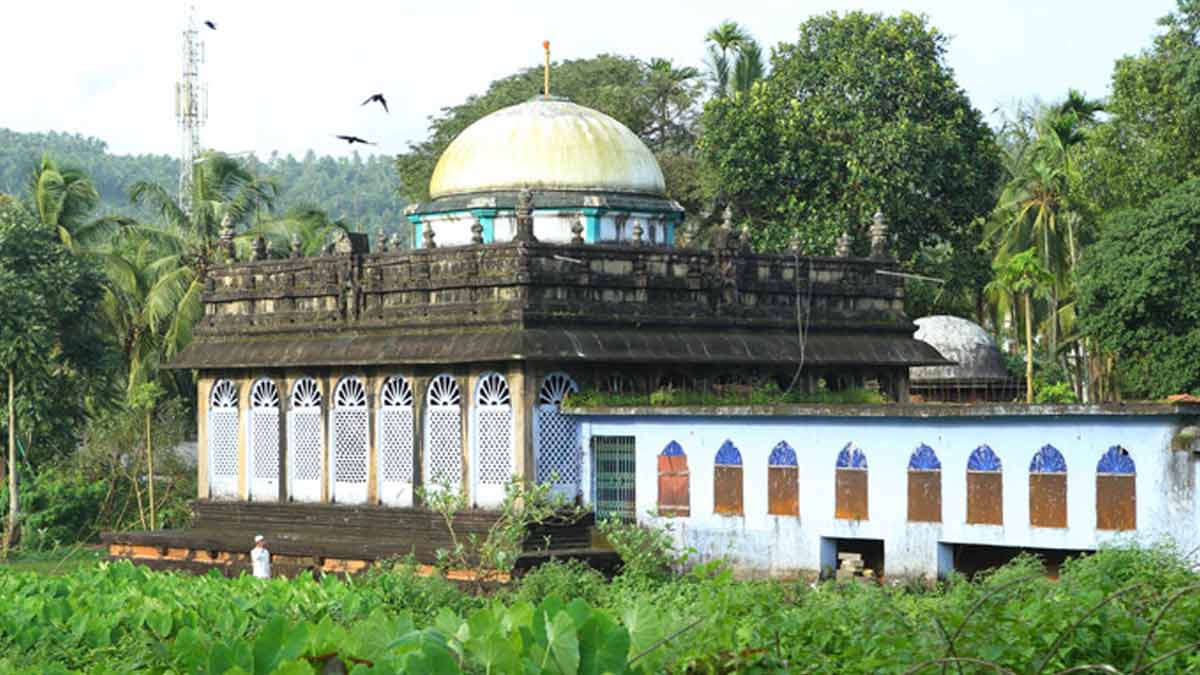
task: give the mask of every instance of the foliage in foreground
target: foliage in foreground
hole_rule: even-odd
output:
[[[700,566],[688,574],[652,584],[632,583],[624,575],[605,583],[589,571],[555,563],[531,573],[515,588],[485,599],[460,591],[442,579],[414,576],[411,566],[381,571],[350,581],[224,579],[149,572],[126,563],[98,565],[58,577],[0,570],[0,672],[66,672],[315,673],[336,659],[353,672],[535,672],[564,673],[784,671],[826,673],[902,673],[926,663],[925,673],[941,669],[940,657],[963,659],[965,672],[997,671],[1054,673],[1082,664],[1108,664],[1117,672],[1195,672],[1200,666],[1200,595],[1196,575],[1167,551],[1113,550],[1066,564],[1058,580],[1046,579],[1032,559],[1024,558],[974,583],[956,577],[935,587],[735,581],[719,563]]]

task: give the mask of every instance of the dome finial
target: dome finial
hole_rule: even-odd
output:
[[[544,53],[544,100],[549,100],[549,82],[550,60],[550,42],[546,39],[543,43]]]

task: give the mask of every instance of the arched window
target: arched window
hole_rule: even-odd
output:
[[[287,414],[288,440],[287,446],[288,462],[288,494],[290,499],[301,502],[321,502],[321,483],[325,468],[324,445],[324,427],[321,409],[322,401],[322,391],[316,380],[310,377],[302,377],[294,383],[290,396],[290,406]]]
[[[799,516],[798,471],[796,452],[784,441],[780,441],[770,452],[768,464],[768,511],[769,515],[790,516]]]
[[[686,517],[690,515],[690,498],[689,473],[686,454],[677,442],[671,440],[658,456],[658,514],[667,517]]]
[[[434,490],[446,486],[454,490],[461,490],[463,475],[461,397],[460,387],[454,377],[448,374],[441,374],[431,380],[427,393],[425,440],[424,483],[427,489]]]
[[[743,515],[743,479],[742,458],[739,450],[728,438],[717,452],[714,463],[714,480],[713,484],[714,504],[714,513],[728,515]]]
[[[967,524],[1003,525],[1003,502],[1002,465],[999,458],[989,446],[983,445],[972,452],[968,460],[967,469]]]
[[[474,435],[474,457],[471,465],[474,487],[473,495],[475,503],[481,506],[497,506],[503,502],[505,486],[513,476],[513,419],[510,389],[504,377],[498,373],[490,372],[482,375],[476,385],[473,429]]]
[[[546,376],[540,387],[535,425],[535,455],[536,481],[540,483],[553,482],[554,490],[572,499],[579,493],[582,477],[582,446],[578,422],[574,417],[562,414],[560,407],[566,395],[579,391],[576,383],[564,373],[553,373]]]
[[[1030,525],[1035,527],[1062,528],[1067,527],[1067,468],[1065,460],[1060,452],[1051,445],[1046,445],[1037,451],[1032,458],[1029,469],[1029,499]]]
[[[1137,526],[1136,513],[1136,467],[1127,450],[1119,446],[1113,446],[1106,451],[1097,464],[1096,491],[1097,529],[1104,530],[1135,530]]]
[[[414,466],[414,398],[411,386],[407,380],[400,376],[390,376],[383,382],[380,391],[377,428],[379,492],[381,502],[393,506],[412,506]]]
[[[908,522],[941,522],[941,463],[933,449],[922,443],[911,455],[908,466]]]
[[[836,464],[835,507],[835,517],[839,519],[860,520],[868,520],[868,484],[867,461],[865,453],[851,443],[846,445],[839,453]]]
[[[221,379],[213,384],[210,394],[207,421],[208,480],[210,497],[237,499],[240,462],[239,453],[239,397],[236,385],[231,380]]]
[[[369,444],[367,391],[361,379],[354,377],[342,378],[335,389],[331,413],[332,479],[331,500],[340,503],[365,503],[367,499],[368,451]]]
[[[278,388],[272,380],[263,378],[256,381],[251,388],[247,437],[251,465],[249,490],[251,499],[255,501],[277,501],[279,492],[280,432],[280,398]]]

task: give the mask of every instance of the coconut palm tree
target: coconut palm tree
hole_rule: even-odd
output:
[[[71,167],[61,167],[45,152],[29,178],[28,197],[32,211],[43,225],[55,228],[63,244],[72,252],[77,254],[102,241],[117,226],[123,223],[124,219],[117,217],[108,217],[92,220],[88,218],[100,203],[100,196],[94,183],[88,175],[80,169]]]
[[[271,209],[277,191],[274,181],[256,176],[237,160],[221,153],[207,153],[198,159],[193,174],[190,210],[186,210],[175,196],[158,184],[141,181],[130,187],[131,200],[138,204],[147,204],[159,213],[161,221],[154,225],[138,225],[128,228],[150,244],[158,256],[153,263],[156,292],[152,312],[155,318],[163,317],[163,357],[169,359],[190,341],[192,328],[202,315],[201,293],[206,270],[218,260],[217,247],[222,222],[244,229],[262,208]]]
[[[1021,111],[1015,123],[1006,126],[1003,135],[1008,141],[1005,156],[1009,179],[1003,187],[988,229],[988,237],[996,243],[996,263],[1001,264],[1015,253],[1034,247],[1044,266],[1056,280],[1049,290],[1050,312],[1048,348],[1053,358],[1057,354],[1059,330],[1059,304],[1070,294],[1071,274],[1076,262],[1085,208],[1075,197],[1079,174],[1075,159],[1101,106],[1099,102],[1088,100],[1079,91],[1071,90],[1063,101],[1056,105]]]
[[[756,82],[764,78],[766,69],[762,47],[752,38],[748,37],[738,45],[736,63],[734,67],[733,87],[734,93],[741,94],[748,92]]]
[[[708,32],[705,39],[709,44],[708,65],[713,86],[717,96],[728,96],[731,92],[731,88],[739,48],[745,42],[752,39],[746,31],[737,23],[727,19]]]
[[[1025,251],[1015,254],[995,266],[995,278],[988,288],[989,292],[1001,292],[1020,297],[1023,305],[1026,348],[1026,397],[1028,404],[1034,401],[1033,386],[1033,298],[1044,295],[1053,281],[1053,276],[1042,264],[1035,248],[1031,248]]]

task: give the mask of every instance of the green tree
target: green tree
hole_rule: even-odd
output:
[[[1086,158],[1085,175],[1089,196],[1101,209],[1110,210],[1123,207],[1143,207],[1184,180],[1200,175],[1200,116],[1200,0],[1178,0],[1176,10],[1158,21],[1161,31],[1154,39],[1153,46],[1139,54],[1123,57],[1116,62],[1112,77],[1111,93],[1104,106],[1111,119],[1099,127]]]
[[[563,96],[578,104],[604,112],[628,127],[656,153],[678,154],[690,147],[693,136],[693,121],[703,85],[696,70],[672,66],[669,60],[657,59],[647,62],[631,57],[600,55],[595,57],[554,63],[551,69],[551,94]],[[461,104],[443,109],[440,114],[431,118],[429,136],[423,141],[410,145],[408,152],[397,156],[396,163],[404,196],[410,201],[428,200],[429,181],[441,153],[468,126],[484,116],[503,108],[525,102],[540,94],[543,86],[543,74],[541,66],[529,68],[491,83],[485,93],[471,96]],[[666,176],[667,184],[691,184],[692,178]],[[677,162],[678,168],[687,169],[690,164]]]
[[[798,232],[810,253],[831,253],[836,237],[845,231],[856,235],[858,251],[866,252],[866,233],[872,213],[881,208],[890,222],[901,259],[908,262],[919,248],[949,241],[959,255],[971,256],[980,237],[974,221],[990,211],[1001,168],[993,135],[955,80],[944,58],[946,37],[917,16],[907,13],[892,17],[856,12],[815,17],[801,25],[799,40],[775,47],[769,74],[745,96],[711,99],[702,117],[700,150],[713,191],[724,195],[740,215],[753,223],[759,248],[780,249]]]
[[[42,224],[54,228],[64,245],[74,253],[102,239],[116,222],[109,217],[89,221],[89,216],[94,212],[100,201],[100,196],[90,177],[82,170],[72,167],[61,167],[45,152],[30,178],[28,192],[32,209]]]
[[[725,20],[709,31],[705,38],[708,45],[707,65],[711,85],[716,96],[727,96],[733,93],[739,50],[745,44],[754,41],[749,34],[735,21]]]
[[[1126,395],[1156,398],[1179,392],[1200,391],[1200,332],[1196,328],[1196,317],[1200,315],[1200,289],[1195,282],[1200,276],[1200,178],[1182,183],[1144,208],[1118,210],[1103,220],[1097,240],[1083,252],[1077,276],[1080,309],[1078,320],[1084,333],[1095,338],[1103,349],[1118,356],[1117,367]]]
[[[996,243],[995,262],[1001,266],[1009,256],[1032,247],[1036,249],[1043,265],[1055,277],[1050,292],[1048,351],[1052,359],[1057,357],[1060,332],[1060,301],[1070,296],[1073,269],[1078,257],[1081,224],[1088,220],[1086,202],[1078,195],[1080,182],[1077,158],[1101,108],[1100,102],[1088,100],[1079,91],[1071,90],[1061,103],[1020,112],[1015,123],[1008,123],[1002,133],[1007,178],[991,217],[987,236]]]
[[[1019,296],[1023,302],[1026,349],[1026,401],[1031,404],[1034,400],[1033,362],[1033,298],[1044,295],[1053,281],[1053,276],[1042,264],[1035,249],[1032,248],[1011,256],[998,263],[995,272],[995,278],[992,284],[994,289]]]
[[[89,315],[100,294],[101,276],[84,260],[74,255],[61,243],[57,231],[40,223],[11,199],[0,203],[0,367],[7,384],[7,453],[9,501],[4,550],[17,540],[20,522],[17,471],[18,401],[23,396],[38,397],[37,391],[71,379],[76,372],[91,366],[95,344],[102,342],[92,329],[96,326]]]
[[[148,318],[165,318],[163,357],[170,358],[190,341],[192,328],[202,315],[201,294],[206,269],[219,260],[216,249],[222,223],[245,229],[258,217],[264,208],[269,212],[273,205],[276,188],[273,180],[258,177],[238,160],[220,153],[206,153],[197,162],[193,176],[191,212],[186,212],[169,190],[155,183],[137,182],[130,189],[133,203],[150,205],[159,215],[159,224],[130,228],[137,234],[153,243],[158,256],[153,264],[155,292],[153,302],[148,305]]]

